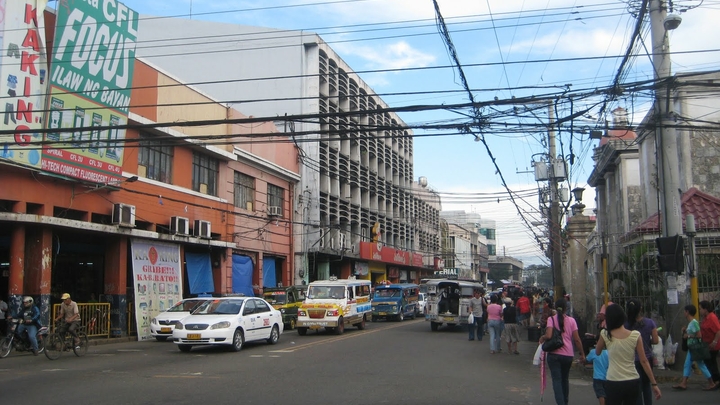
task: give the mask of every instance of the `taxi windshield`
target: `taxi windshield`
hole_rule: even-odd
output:
[[[268,303],[273,304],[285,304],[287,301],[287,296],[285,292],[286,291],[277,291],[275,292],[271,292],[265,293],[263,297]]]
[[[206,301],[203,299],[189,299],[191,300],[186,300],[179,302],[169,309],[168,308],[167,312],[190,312],[201,304]]]
[[[234,299],[232,300],[210,300],[206,302],[195,311],[192,315],[230,315],[239,314],[242,307],[243,299]]]
[[[385,298],[396,297],[400,296],[401,291],[398,289],[377,289],[375,293],[375,297],[378,298]]]

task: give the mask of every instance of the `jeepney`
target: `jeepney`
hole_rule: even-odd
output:
[[[298,309],[304,300],[304,291],[295,286],[288,286],[284,287],[269,287],[263,289],[263,297],[268,303],[281,312],[283,321],[287,330],[292,330],[296,327]]]
[[[371,282],[367,280],[332,278],[328,280],[313,281],[307,286],[306,299],[298,310],[297,326],[298,334],[302,336],[306,334],[308,329],[316,330],[324,328],[333,332],[338,335],[343,333],[346,325],[356,326],[360,330],[365,329],[366,314],[371,313]]]
[[[475,290],[480,290],[484,287],[479,282],[448,279],[432,279],[426,283],[428,296],[426,302],[425,320],[430,322],[431,330],[436,331],[444,322],[450,326],[454,326],[458,324],[467,324],[467,320],[470,312],[470,300],[473,296]]]
[[[393,319],[398,321],[402,321],[407,317],[414,319],[419,312],[418,306],[419,286],[415,284],[405,283],[400,284],[394,284],[377,286],[373,295],[371,320],[374,322],[379,319]]]

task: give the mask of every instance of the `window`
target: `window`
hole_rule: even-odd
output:
[[[488,245],[488,254],[491,255],[496,255],[496,246],[494,245]]]
[[[255,197],[255,178],[239,172],[234,172],[234,206],[252,211]]]
[[[267,203],[268,207],[280,207],[280,212],[279,216],[282,216],[282,208],[284,205],[284,190],[280,187],[271,184],[267,184]]]
[[[193,190],[206,194],[217,196],[217,188],[219,169],[219,161],[206,155],[205,155],[194,152],[193,157],[193,173],[192,184]]]
[[[172,183],[173,146],[169,145],[164,145],[148,134],[140,133],[140,143],[138,175],[146,178],[168,183]]]

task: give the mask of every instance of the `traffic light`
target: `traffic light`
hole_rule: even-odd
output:
[[[668,272],[683,273],[685,269],[684,262],[684,239],[679,235],[668,237],[664,237],[656,238],[656,244],[658,251],[657,259],[659,270],[663,272]]]

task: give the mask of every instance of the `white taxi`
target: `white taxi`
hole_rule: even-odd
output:
[[[245,342],[262,340],[266,340],[268,344],[276,344],[283,330],[282,314],[263,299],[255,297],[224,297],[210,299],[194,310],[192,314],[177,322],[173,331],[173,341],[182,352],[189,352],[193,346],[208,345],[229,345],[233,351],[241,350]]]
[[[160,313],[151,320],[150,329],[151,335],[159,341],[164,341],[171,337],[175,326],[176,322],[189,315],[197,307],[209,298],[188,298],[177,303],[166,311]]]

